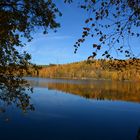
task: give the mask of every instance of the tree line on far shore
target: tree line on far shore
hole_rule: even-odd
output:
[[[130,60],[132,59],[124,60],[112,60],[101,59],[97,60],[91,60],[78,62],[67,64],[63,64],[59,65],[53,64],[41,66],[37,66],[37,68],[33,70],[32,68],[30,71],[30,72],[29,76],[33,76],[47,78],[57,78],[76,79],[95,79],[114,80],[121,80],[119,81],[127,80],[140,81],[140,59]]]

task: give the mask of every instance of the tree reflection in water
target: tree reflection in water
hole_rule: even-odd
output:
[[[83,84],[67,83],[48,83],[47,85],[48,89],[54,89],[59,90],[66,93],[70,93],[74,94],[79,95],[86,98],[92,98],[98,100],[118,100],[127,101],[136,102],[140,102],[140,88],[139,83],[119,82],[110,82],[102,81],[100,82],[95,82],[87,84]]]
[[[11,105],[14,105],[20,109],[24,112],[28,111],[29,110],[34,110],[34,107],[32,103],[31,105],[31,102],[29,94],[27,93],[28,91],[33,92],[32,88],[30,86],[27,82],[27,81],[22,78],[13,76],[4,76],[4,74],[0,80],[0,113],[2,113],[6,112],[6,108]]]
[[[39,82],[37,81],[30,81],[31,84],[35,84],[35,86],[44,87],[48,88],[50,90],[57,90],[62,92],[67,93],[78,95],[83,97],[86,98],[94,99],[99,100],[111,100],[111,101],[115,100],[128,101],[132,102],[136,102],[140,103],[140,87],[138,82],[133,82],[107,81],[96,80],[94,81],[86,81],[78,80],[80,81],[72,80],[58,80],[53,79],[55,80],[49,80],[45,82],[44,80],[44,82],[40,80]]]

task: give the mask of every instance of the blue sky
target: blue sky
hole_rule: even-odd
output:
[[[81,9],[76,6],[78,5],[74,3],[69,5],[70,4],[65,4],[64,5],[63,0],[60,0],[60,2],[56,4],[60,10],[63,14],[64,15],[57,20],[61,23],[61,27],[57,29],[57,31],[55,34],[53,31],[49,31],[48,35],[43,35],[41,31],[37,31],[33,36],[34,38],[31,43],[27,43],[26,50],[31,54],[32,58],[31,62],[38,64],[43,64],[58,63],[60,64],[67,63],[84,60],[88,58],[87,57],[91,55],[92,51],[92,47],[89,45],[83,46],[79,48],[77,53],[75,55],[74,52],[74,48],[73,46],[76,40],[80,37],[82,32],[82,28],[84,25],[84,21],[88,14]]]
[[[87,59],[87,57],[91,55],[93,50],[92,45],[92,44],[97,41],[94,39],[90,39],[85,42],[78,50],[76,54],[74,54],[74,48],[73,46],[76,40],[80,37],[81,37],[82,29],[85,25],[84,22],[87,17],[88,17],[87,12],[86,12],[81,9],[77,7],[79,6],[75,3],[68,5],[70,4],[64,4],[62,0],[59,1],[59,4],[58,0],[54,0],[56,1],[57,6],[63,14],[62,18],[58,18],[58,20],[61,24],[61,29],[60,27],[56,33],[49,31],[48,35],[43,35],[41,31],[40,30],[33,34],[34,40],[33,38],[32,42],[28,43],[27,44],[26,50],[32,55],[32,62],[37,64],[42,65],[53,63],[61,64],[74,62],[83,60]],[[132,42],[137,46],[139,42],[140,41],[136,40]],[[137,49],[134,50],[137,51]]]

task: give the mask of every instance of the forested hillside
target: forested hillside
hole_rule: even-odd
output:
[[[38,66],[38,69],[32,71],[30,75],[35,76],[47,78],[59,78],[78,79],[101,79],[120,80],[129,80],[140,81],[140,59],[130,60],[106,60],[102,59],[100,60],[94,60],[77,62],[68,64],[58,65],[52,64],[44,66]]]

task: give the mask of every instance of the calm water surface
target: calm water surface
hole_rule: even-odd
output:
[[[6,108],[6,110],[0,112],[0,139],[3,140],[45,140],[140,140],[140,87],[139,83],[125,82],[98,81],[86,80],[56,80],[36,78],[27,78],[28,80],[34,88],[34,93],[30,95],[31,97],[31,102],[34,106],[35,110],[31,111],[29,110],[25,112],[18,108],[13,104],[7,107],[4,103],[0,105]]]

